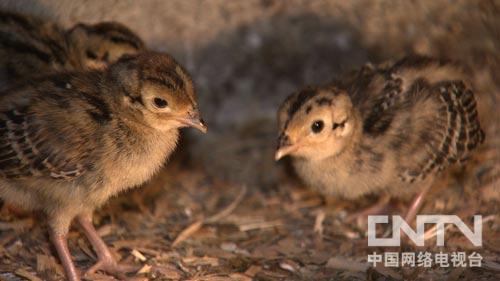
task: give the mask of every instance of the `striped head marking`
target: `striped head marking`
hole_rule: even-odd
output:
[[[81,23],[76,25],[67,32],[67,40],[74,59],[78,60],[77,64],[81,67],[88,69],[104,69],[110,64],[116,61],[125,55],[133,55],[146,49],[141,38],[124,25],[116,22],[102,22],[92,25],[83,24]]]
[[[334,87],[308,87],[289,97],[282,106],[278,114],[279,131],[278,144],[275,156],[276,161],[287,155],[314,159],[321,158],[325,158],[339,153],[348,141],[353,132],[354,117],[352,104],[348,95],[344,92]]]
[[[135,118],[149,126],[163,131],[185,127],[193,127],[203,132],[208,130],[201,118],[195,94],[193,83],[188,73],[170,56],[166,54],[150,52],[145,52],[135,56],[124,57],[110,67],[111,77],[118,83],[123,94],[122,98],[124,106],[130,107],[135,114]]]

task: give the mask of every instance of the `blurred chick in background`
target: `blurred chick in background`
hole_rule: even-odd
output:
[[[54,22],[46,21],[36,17],[4,11],[0,11],[0,88],[6,88],[15,83],[39,75],[44,75],[63,70],[103,69],[124,55],[130,55],[145,50],[145,45],[139,37],[124,25],[114,22],[103,22],[92,25],[78,24],[68,30],[64,30]]]

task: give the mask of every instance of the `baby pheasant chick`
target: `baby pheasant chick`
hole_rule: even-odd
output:
[[[72,64],[76,67],[84,69],[105,69],[109,64],[114,62],[124,55],[131,55],[145,50],[144,42],[138,36],[125,26],[116,22],[102,22],[92,25],[82,24],[78,24],[69,30],[66,35],[69,47],[69,57]]]
[[[71,221],[76,217],[100,259],[89,271],[102,270],[120,277],[125,268],[115,262],[105,244],[97,234],[91,222],[92,211],[107,201],[112,195],[146,182],[160,168],[175,148],[178,138],[178,129],[182,127],[193,127],[205,132],[206,128],[200,116],[191,79],[184,69],[168,55],[155,53],[144,53],[137,56],[123,58],[103,72],[97,71],[61,73],[40,78],[0,94],[0,197],[7,202],[29,210],[40,210],[47,216],[51,239],[70,280],[80,280],[67,247],[66,237]]]
[[[279,159],[286,155],[292,155],[295,170],[305,183],[328,195],[336,195],[352,199],[371,193],[397,197],[418,193],[407,214],[407,220],[413,219],[432,180],[439,172],[453,164],[463,162],[484,139],[484,134],[480,127],[474,95],[461,70],[455,65],[428,58],[415,56],[406,58],[390,66],[374,68],[366,67],[341,82],[321,87],[308,87],[289,97],[280,108],[278,118],[280,134],[275,159]]]
[[[118,23],[112,22],[104,22],[93,25],[79,24],[66,31],[54,23],[42,20],[38,18],[4,11],[0,11],[0,78],[4,86],[35,76],[65,70],[101,69],[118,60],[121,56],[135,54],[146,49],[140,38],[126,27]]]

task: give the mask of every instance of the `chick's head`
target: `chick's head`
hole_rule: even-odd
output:
[[[81,23],[76,25],[68,31],[66,35],[72,56],[78,66],[87,69],[98,69],[102,70],[125,55],[132,55],[145,50],[144,42],[137,35],[124,25],[116,22],[104,22],[91,25]]]
[[[278,160],[287,155],[309,159],[322,159],[340,154],[351,140],[355,130],[355,117],[352,103],[347,93],[334,87],[308,87],[290,97],[280,109],[278,116],[279,130],[278,145],[274,159]]]
[[[123,94],[121,98],[121,103],[131,114],[133,118],[144,125],[163,131],[185,127],[193,127],[203,132],[207,132],[207,127],[201,117],[192,80],[186,70],[181,66],[169,55],[160,53],[147,52],[132,56],[125,56],[110,67],[109,73]]]

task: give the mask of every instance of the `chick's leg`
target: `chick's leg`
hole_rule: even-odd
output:
[[[116,277],[120,279],[126,279],[125,273],[136,271],[138,268],[137,266],[127,265],[122,265],[117,263],[105,243],[99,235],[93,225],[91,215],[90,213],[85,213],[77,216],[77,219],[85,234],[89,241],[92,245],[98,257],[97,263],[90,268],[85,274],[91,274],[99,270],[101,270]]]
[[[365,220],[366,222],[367,216],[381,214],[388,205],[390,201],[390,196],[385,194],[379,197],[376,203],[367,208],[363,209],[348,216],[346,219],[347,222],[351,222],[357,220]]]
[[[428,183],[414,198],[405,216],[405,221],[409,224],[411,224],[415,218],[417,213],[422,205],[424,199],[432,185],[432,182]]]
[[[57,251],[59,258],[66,273],[68,280],[73,281],[80,281],[80,279],[73,262],[72,263],[71,255],[68,248],[67,243],[67,234],[62,235],[50,230],[50,238]]]
[[[67,279],[70,281],[80,281],[80,278],[71,257],[67,242],[67,234],[69,229],[69,225],[71,221],[70,216],[56,216],[52,217],[58,219],[50,219],[49,226],[49,237],[56,250],[59,257],[61,263],[65,271]]]

